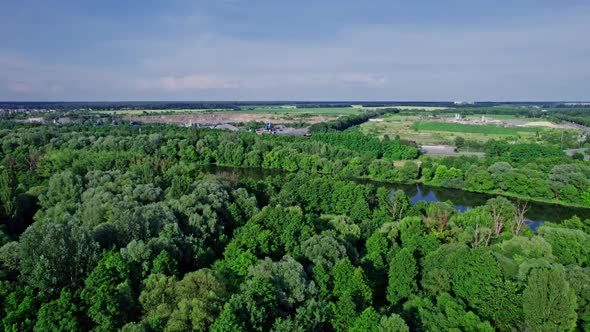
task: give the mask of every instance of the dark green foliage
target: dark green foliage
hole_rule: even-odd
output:
[[[15,218],[18,212],[18,183],[17,174],[13,170],[2,168],[0,171],[0,202],[2,206],[2,210],[1,212],[11,219]]]
[[[460,299],[456,299],[447,293],[444,293],[437,297],[435,301],[425,298],[413,298],[404,305],[404,310],[416,320],[414,324],[419,325],[423,331],[460,331],[491,332],[495,330],[489,322],[483,320],[471,311],[467,311],[464,304]]]
[[[42,305],[37,315],[37,321],[34,327],[34,331],[70,331],[72,332],[81,330],[83,326],[80,317],[81,313],[81,309],[79,305],[79,300],[74,298],[71,292],[66,289],[62,290],[58,299],[51,302],[46,303]]]
[[[328,122],[324,122],[315,124],[310,127],[310,131],[313,133],[320,133],[332,131],[341,131],[351,127],[365,122],[372,118],[388,113],[398,113],[399,110],[391,108],[393,109],[385,109],[377,111],[366,112],[365,114],[355,115],[344,117],[334,120]]]
[[[555,148],[545,147],[535,144],[516,144],[511,146],[506,153],[507,157],[516,162],[537,158],[548,157],[559,157],[564,155],[563,151]]]
[[[9,331],[13,332],[22,331],[28,331],[32,330],[35,324],[36,316],[43,299],[36,296],[34,289],[30,286],[14,285],[11,287],[7,282],[0,285],[0,295],[2,295],[2,307],[3,311],[2,320],[2,327],[3,331]]]
[[[128,263],[123,260],[120,254],[111,252],[106,252],[100,262],[88,276],[85,281],[85,285],[81,293],[81,297],[84,304],[87,308],[88,317],[94,322],[97,330],[102,330],[107,331],[122,327],[126,322],[134,319],[137,314],[137,295],[135,295],[129,278],[131,273],[131,268]]]
[[[416,260],[413,256],[411,251],[406,248],[404,248],[396,254],[390,262],[389,279],[389,283],[387,289],[387,300],[393,305],[398,304],[400,300],[408,298],[417,291],[417,277],[418,273]]]
[[[581,268],[577,266],[568,266],[566,269],[566,280],[568,281],[570,288],[576,293],[577,317],[578,320],[577,325],[579,330],[587,331],[590,327],[590,268]]]
[[[333,133],[315,134],[311,137],[315,140],[345,148],[362,153],[368,153],[374,158],[378,158],[382,157],[385,159],[396,160],[413,159],[418,156],[418,151],[415,147],[408,145],[396,140],[392,141],[379,141],[378,139],[366,136],[356,132],[347,132],[343,133]]]

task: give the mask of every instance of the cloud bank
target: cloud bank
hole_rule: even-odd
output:
[[[264,38],[254,34],[250,36],[217,28],[223,22],[197,7],[190,11],[170,13],[150,17],[153,27],[136,27],[127,34],[123,24],[120,31],[91,39],[73,46],[72,55],[68,56],[68,50],[46,57],[25,47],[0,50],[0,100],[589,100],[590,77],[590,6],[565,7],[559,10],[532,12],[527,16],[505,17],[470,25],[387,23],[359,23],[333,22],[334,29],[315,39],[311,28],[307,38],[291,38],[287,35]],[[98,19],[81,28],[91,31],[106,23]],[[231,1],[226,4],[239,14],[241,2]]]

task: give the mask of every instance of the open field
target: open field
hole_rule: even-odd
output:
[[[225,109],[142,109],[138,110],[94,110],[89,112],[95,114],[118,115],[138,115],[161,114],[180,114],[203,113],[217,112],[232,111]]]
[[[542,126],[534,127],[503,127],[495,125],[473,125],[440,121],[432,121],[427,118],[419,116],[409,116],[397,114],[389,114],[380,118],[384,121],[371,121],[360,125],[360,131],[367,134],[382,138],[387,135],[391,138],[399,135],[401,139],[413,141],[419,144],[446,144],[454,141],[455,138],[459,136],[469,140],[484,142],[491,139],[509,138],[519,142],[532,142],[536,140],[537,132],[541,133],[545,130]],[[516,117],[504,116],[485,116],[491,120],[515,121]],[[480,119],[482,115],[476,115],[465,118],[475,120]],[[532,119],[518,118],[523,124]]]
[[[417,110],[432,111],[446,109],[445,107],[417,106],[398,106],[376,107],[365,107],[361,105],[354,105],[350,107],[313,107],[307,108],[291,106],[246,106],[241,108],[240,112],[260,114],[260,113],[269,114],[293,114],[300,115],[305,114],[311,116],[343,116],[359,114],[369,111],[393,108],[397,108],[401,110]],[[236,112],[236,110],[219,108],[212,108],[208,109],[144,109],[122,110],[93,110],[89,112],[94,114],[117,115],[149,115],[172,114],[214,113],[223,112]]]
[[[479,120],[483,116],[488,119],[494,120],[507,121],[521,121],[525,122],[538,121],[544,121],[544,119],[528,118],[514,115],[504,114],[487,114],[475,114],[463,115],[462,118],[469,120]],[[440,114],[439,117],[444,118],[453,118],[455,114],[451,113],[446,113],[444,114]]]
[[[360,105],[353,105],[353,107],[362,108],[366,109],[373,110],[385,109],[394,108],[402,110],[417,110],[432,111],[448,109],[447,107],[427,106],[409,106],[395,105],[391,106],[373,107],[363,107]]]
[[[339,116],[361,114],[368,108],[339,107],[309,108],[275,107],[246,107],[241,110],[246,113],[258,113],[281,114],[300,114],[318,115]]]
[[[214,124],[235,123],[258,122],[270,122],[275,124],[294,123],[299,122],[311,124],[328,121],[337,118],[337,116],[297,116],[290,114],[248,113],[243,112],[218,112],[214,113],[200,113],[178,114],[156,115],[137,115],[139,116],[127,115],[123,116],[125,120],[134,120],[139,122],[152,123],[163,123],[184,125],[193,124]]]
[[[416,121],[409,127],[416,131],[424,131],[465,133],[496,135],[518,135],[521,133],[535,133],[541,130],[539,128],[529,127],[503,127],[495,125],[478,125],[430,121]]]

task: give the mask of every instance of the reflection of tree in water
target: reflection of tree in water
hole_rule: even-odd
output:
[[[434,188],[433,190],[440,201],[450,201],[457,205],[469,207],[484,205],[488,199],[492,197],[488,195],[468,192],[463,191],[459,190],[446,189],[442,188]]]
[[[461,211],[476,206],[485,205],[488,199],[496,197],[497,196],[470,192],[453,189],[449,189],[437,187],[430,187],[419,184],[417,185],[402,185],[396,186],[396,189],[403,189],[411,199],[413,205],[420,201],[433,202],[440,202],[451,201],[456,209]],[[558,221],[571,218],[576,215],[582,219],[590,219],[590,209],[566,207],[558,205],[529,202],[526,218],[535,221]],[[508,198],[514,202],[514,199]]]
[[[455,206],[455,208],[461,211],[476,206],[485,205],[488,199],[496,197],[496,195],[492,195],[468,192],[460,190],[425,186],[421,184],[410,185],[404,184],[393,185],[389,183],[385,183],[368,180],[353,180],[358,183],[369,184],[391,188],[391,195],[396,190],[403,190],[410,199],[413,205],[420,201],[434,202],[441,201],[451,201]],[[557,205],[531,202],[525,218],[534,221],[558,221],[571,218],[576,215],[582,219],[590,219],[590,209],[566,207]],[[277,176],[289,174],[281,170],[270,169],[227,167],[211,165],[201,167],[204,172],[218,175],[235,179],[243,177],[261,180],[269,176]],[[512,201],[516,200],[508,198]]]

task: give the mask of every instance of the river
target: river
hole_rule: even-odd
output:
[[[485,204],[487,200],[497,196],[486,194],[469,192],[457,189],[453,189],[437,187],[433,187],[421,184],[396,184],[367,180],[354,180],[365,184],[371,184],[380,187],[384,187],[394,190],[403,190],[411,199],[412,204],[422,201],[430,202],[447,201],[451,201],[455,209],[459,211],[464,212],[475,206],[480,206]],[[534,232],[545,221],[557,222],[577,216],[583,219],[590,219],[590,208],[580,208],[568,207],[559,205],[529,201],[528,206],[528,210],[525,216],[527,218],[526,222]],[[250,168],[226,167],[210,165],[202,168],[204,172],[233,178],[246,177],[260,180],[268,176],[281,176],[289,174],[281,170]]]

